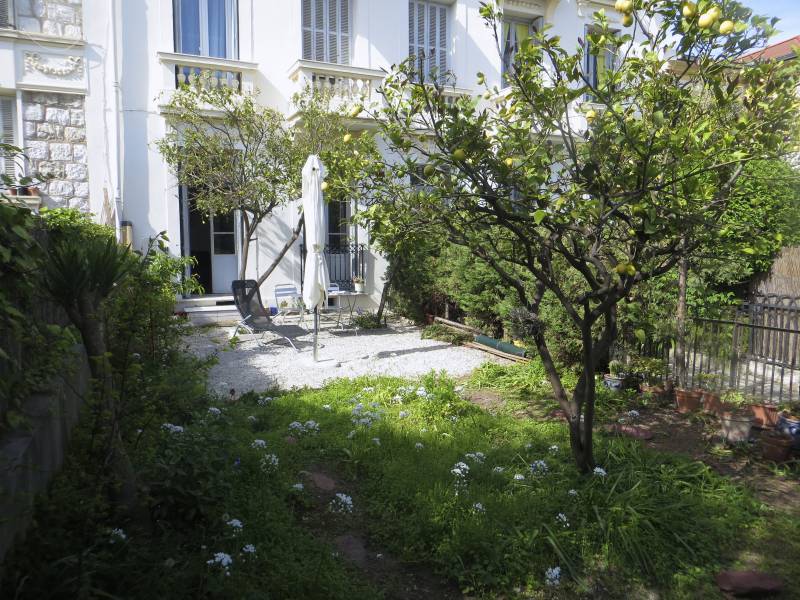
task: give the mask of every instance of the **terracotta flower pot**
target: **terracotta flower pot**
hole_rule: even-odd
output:
[[[691,390],[683,388],[675,388],[675,394],[677,407],[677,411],[682,414],[687,414],[695,411],[699,409],[701,405],[702,391],[698,390]]]
[[[664,397],[666,392],[663,386],[659,385],[648,385],[643,383],[639,387],[641,393],[648,394],[652,394],[655,398],[660,399]]]
[[[793,440],[786,436],[765,435],[761,438],[762,452],[762,457],[766,460],[778,463],[784,462],[788,460],[790,455]]]
[[[776,406],[764,404],[751,404],[750,407],[752,411],[754,419],[754,426],[760,429],[773,429],[777,426],[778,418],[778,410]]]
[[[724,412],[719,415],[723,438],[730,444],[748,442],[752,427],[752,418],[749,414],[745,414],[737,412]]]
[[[723,405],[719,394],[708,391],[703,391],[702,396],[703,411],[709,414],[717,415],[722,411]]]

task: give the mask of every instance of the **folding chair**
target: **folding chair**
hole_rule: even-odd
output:
[[[251,334],[262,333],[259,344],[264,345],[268,344],[264,339],[265,333],[273,333],[281,339],[286,340],[296,352],[300,352],[292,340],[309,334],[306,330],[296,325],[278,325],[274,323],[269,313],[263,306],[258,286],[256,280],[234,280],[231,285],[235,304],[242,318],[236,325],[234,336],[242,329]]]

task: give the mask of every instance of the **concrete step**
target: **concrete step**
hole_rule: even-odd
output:
[[[209,295],[196,296],[178,299],[176,302],[176,310],[185,311],[190,308],[204,306],[223,306],[234,305],[234,300],[232,295],[220,294],[207,294]]]

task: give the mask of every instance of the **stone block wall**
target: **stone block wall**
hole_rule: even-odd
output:
[[[47,207],[67,207],[89,211],[89,191],[86,140],[84,97],[79,95],[32,92],[24,92],[23,97],[23,133],[25,152],[28,159],[28,173],[37,172],[50,175],[51,179],[40,186],[43,205]]]
[[[82,0],[15,0],[16,18],[16,26],[21,30],[46,34],[73,39],[81,39],[83,34],[83,21]]]

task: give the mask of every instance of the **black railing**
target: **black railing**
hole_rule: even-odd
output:
[[[328,268],[331,284],[337,284],[341,290],[354,291],[353,278],[358,277],[364,279],[366,272],[365,266],[366,248],[364,244],[351,243],[340,245],[326,245],[324,253]],[[306,252],[305,245],[301,245],[300,281],[302,287],[305,267]]]

